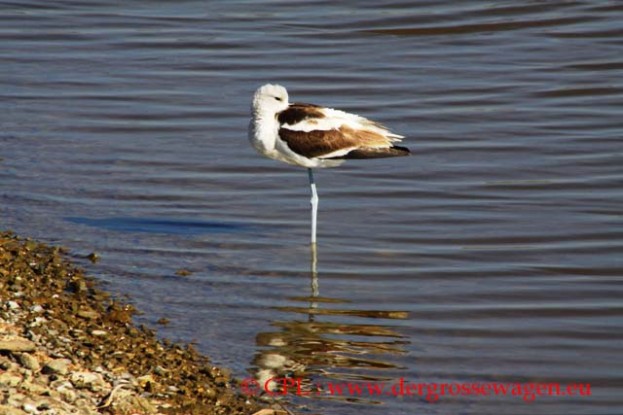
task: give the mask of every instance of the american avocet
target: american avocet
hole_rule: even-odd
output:
[[[347,159],[359,159],[404,156],[411,152],[406,148],[393,145],[404,137],[391,132],[382,125],[359,116],[334,109],[303,103],[289,103],[287,90],[281,85],[266,84],[258,89],[253,96],[252,109],[252,119],[249,126],[249,138],[254,148],[264,156],[308,169],[308,175],[311,188],[312,222],[311,244],[316,244],[316,231],[318,200],[312,169],[323,167],[336,167]]]

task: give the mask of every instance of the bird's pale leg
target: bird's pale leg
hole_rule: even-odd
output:
[[[316,185],[314,181],[312,169],[308,168],[308,173],[312,195],[311,200],[312,211],[311,224],[311,244],[316,244],[316,238],[317,218],[318,202],[319,200],[316,189]]]

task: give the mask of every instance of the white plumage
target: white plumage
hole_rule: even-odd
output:
[[[290,105],[287,90],[281,85],[266,84],[258,89],[253,96],[252,108],[252,119],[249,126],[249,138],[254,148],[261,154],[267,157],[294,165],[308,168],[310,183],[312,190],[312,243],[316,243],[316,216],[318,200],[311,168],[339,166],[346,159],[358,159],[402,156],[410,154],[408,149],[394,145],[404,137],[391,132],[384,126],[357,115],[334,109],[310,104],[294,103]]]

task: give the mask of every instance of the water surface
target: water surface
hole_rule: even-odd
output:
[[[619,414],[621,410],[623,315],[622,207],[623,9],[618,1],[514,2],[358,2],[356,7],[321,1],[298,3],[278,1],[87,2],[67,1],[0,2],[0,227],[65,246],[112,291],[129,297],[144,313],[138,320],[153,325],[162,316],[173,322],[159,331],[171,339],[196,342],[199,348],[242,377],[268,369],[292,375],[303,373],[309,383],[353,380],[431,382],[528,382],[591,383],[592,397],[541,397],[529,404],[519,397],[455,396],[432,403],[418,397],[301,398],[298,402],[324,414],[534,414]],[[316,173],[320,199],[317,281],[310,278],[309,193],[305,171],[259,157],[247,143],[246,132],[251,93],[268,81],[285,84],[293,100],[318,103],[351,111],[379,121],[405,136],[413,157],[355,162]],[[81,258],[94,250],[102,256],[99,264],[89,264]]]

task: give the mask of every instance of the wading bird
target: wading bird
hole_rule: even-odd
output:
[[[312,168],[336,167],[348,159],[360,159],[405,156],[410,153],[409,149],[393,145],[404,137],[391,132],[382,125],[359,116],[338,110],[305,103],[289,103],[287,90],[281,85],[266,84],[258,89],[253,96],[252,109],[252,119],[249,126],[249,138],[254,148],[264,156],[293,165],[307,168],[312,195],[311,202],[312,207],[311,244],[316,245],[316,231],[318,199]]]

